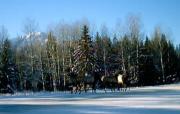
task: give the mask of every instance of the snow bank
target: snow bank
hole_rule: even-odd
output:
[[[157,114],[161,113],[166,114],[180,114],[180,84],[172,84],[170,85],[166,85],[151,87],[132,88],[130,91],[124,92],[112,92],[108,91],[106,94],[104,91],[97,91],[97,94],[91,92],[79,94],[70,94],[69,92],[63,93],[65,92],[55,92],[51,93],[47,92],[33,93],[18,93],[12,96],[0,96],[0,114],[12,114],[16,113],[21,114],[37,114],[41,113],[48,114],[54,113],[52,114],[67,113],[72,114],[87,113],[91,114],[94,113],[98,113],[131,114],[141,114],[139,113],[146,114],[144,113],[151,114]]]

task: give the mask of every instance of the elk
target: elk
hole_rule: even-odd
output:
[[[92,88],[92,92],[96,92],[96,89],[100,81],[100,75],[98,71],[93,71],[91,74],[85,73],[85,76],[83,82],[84,80],[84,88],[86,93],[87,91],[88,88]]]
[[[71,91],[71,93],[75,93],[79,92],[80,95],[81,92],[82,84],[79,78],[77,73],[72,69],[71,68],[67,68],[66,71],[68,72],[67,75],[69,78],[69,79],[64,80],[66,81],[66,85],[65,89],[67,89]]]
[[[127,86],[125,82],[126,78],[123,74],[118,74],[117,79],[118,90],[122,91],[126,91],[127,90]]]
[[[116,87],[119,91],[126,91],[127,89],[126,90],[127,87],[125,81],[126,83],[125,79],[126,81],[126,76],[122,74],[118,73],[119,74],[115,74],[111,76],[102,76],[101,79],[102,85],[106,93],[106,88],[110,88],[112,90],[110,91],[115,91]]]

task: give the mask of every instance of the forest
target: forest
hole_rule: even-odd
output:
[[[162,31],[160,27],[155,27],[154,32],[150,35],[144,32],[143,31],[139,17],[135,16],[129,16],[127,19],[127,23],[124,23],[124,27],[117,24],[116,28],[110,32],[111,28],[109,28],[105,25],[102,26],[100,30],[96,30],[89,22],[79,21],[72,23],[68,23],[62,22],[48,28],[47,32],[40,32],[37,30],[38,26],[37,22],[33,20],[28,20],[25,24],[23,30],[24,35],[20,35],[15,38],[9,38],[8,31],[3,25],[0,29],[0,93],[5,93],[21,91],[60,91],[69,90],[69,86],[75,81],[85,82],[84,77],[90,76],[86,81],[90,81],[92,77],[96,76],[95,72],[99,75],[111,78],[119,72],[125,76],[126,76],[126,82],[128,87],[150,86],[157,85],[174,83],[180,81],[180,45],[175,45],[171,40],[171,36],[165,32]],[[77,76],[73,78],[69,77],[71,73],[75,73]],[[101,89],[101,85],[99,82],[97,88]],[[97,77],[92,79],[97,82]]]

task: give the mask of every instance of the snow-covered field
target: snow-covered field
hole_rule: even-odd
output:
[[[8,95],[0,95],[0,114],[65,114],[63,113],[70,114],[80,114],[78,113],[87,114],[92,114],[96,113],[97,114],[101,113],[114,114],[180,114],[180,84],[172,84],[170,85],[166,85],[153,87],[133,88],[129,91],[125,92],[110,92],[104,93],[104,91],[99,91],[96,93],[91,93],[91,92],[79,94],[71,94],[67,92],[65,93],[60,92],[52,93],[45,92],[35,93],[18,93],[12,96]]]

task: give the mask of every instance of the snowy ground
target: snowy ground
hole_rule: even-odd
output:
[[[180,114],[180,84],[171,84],[173,85],[168,85],[152,87],[134,88],[127,92],[112,92],[104,93],[104,91],[98,91],[96,94],[91,92],[87,93],[78,94],[60,93],[61,92],[53,93],[27,93],[25,94],[19,93],[16,95],[11,96],[9,95],[3,96],[2,94],[0,97],[0,114],[65,114],[63,113],[72,114],[77,114],[81,113],[86,114],[92,114],[96,113],[97,114],[101,113],[114,114]]]

